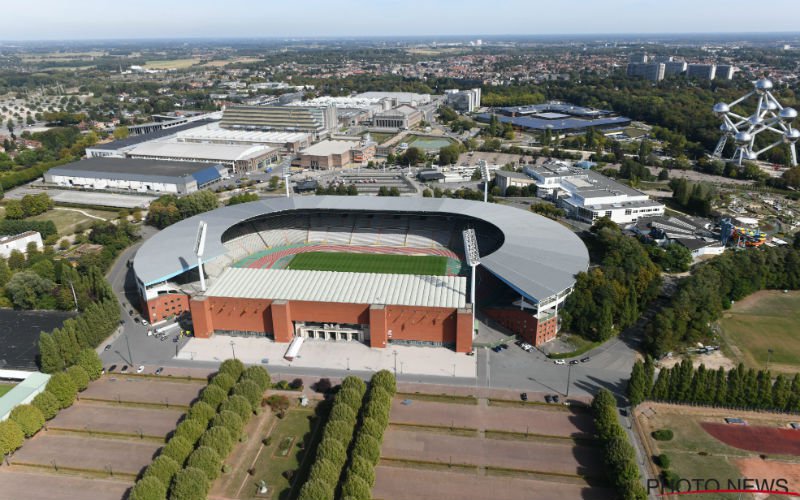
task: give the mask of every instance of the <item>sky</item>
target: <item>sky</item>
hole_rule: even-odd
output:
[[[135,38],[320,37],[452,35],[535,35],[572,34],[797,32],[800,3],[795,0],[769,0],[765,2],[733,0],[365,0],[72,0],[1,0],[0,5],[0,40],[43,40]]]

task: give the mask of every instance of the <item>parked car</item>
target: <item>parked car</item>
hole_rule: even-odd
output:
[[[475,350],[473,349],[465,354],[468,356],[474,356],[475,354]]]
[[[564,365],[567,363],[562,359],[556,359],[558,360],[554,360],[554,363],[558,365]]]
[[[572,360],[568,363],[571,365],[575,365],[579,363],[579,361],[577,360]]]
[[[105,346],[104,351],[107,351],[111,349],[113,345],[109,344]]]
[[[138,317],[134,317],[135,324],[136,323],[140,323],[140,319]]]
[[[547,394],[546,396],[545,394],[545,401],[548,403],[552,403],[552,399],[553,399],[551,395]]]
[[[163,372],[164,368],[163,367],[159,367],[159,368],[155,370],[155,374],[158,375],[159,375]]]
[[[552,398],[553,402],[555,403],[559,403],[559,396],[557,395],[553,395]]]
[[[520,394],[520,399],[523,401],[528,401],[528,397],[527,393],[524,392]]]
[[[590,359],[590,357],[586,356],[588,357],[581,358],[580,361],[582,363],[588,362]]]
[[[129,366],[125,365],[121,368],[120,372],[123,373],[127,373],[128,369],[128,367]]]
[[[148,326],[149,324],[147,320],[143,319],[142,318],[142,323],[144,326]]]
[[[501,344],[499,347],[504,350],[509,348],[510,347],[506,344]]]
[[[496,346],[492,348],[492,352],[493,351],[497,353],[498,353],[502,351],[502,348],[500,346]]]
[[[134,312],[131,308],[128,312],[129,315],[132,316],[134,315]]]
[[[141,365],[137,368],[136,373],[142,373],[144,371],[144,367],[145,366]]]

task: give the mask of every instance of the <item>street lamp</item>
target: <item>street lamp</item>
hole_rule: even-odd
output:
[[[568,364],[568,375],[566,391],[565,397],[567,398],[569,397],[569,393],[571,378],[571,374],[572,364]]]
[[[235,350],[235,343],[232,339],[230,342],[230,343],[232,351],[233,359],[236,359]]]
[[[347,368],[348,372],[350,370],[349,357],[345,359],[347,359]]]
[[[484,203],[488,202],[488,184],[490,180],[490,176],[488,167],[485,160],[478,160],[478,166],[480,173],[484,186]]]

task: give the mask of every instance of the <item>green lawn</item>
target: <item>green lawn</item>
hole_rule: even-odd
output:
[[[58,208],[30,218],[30,220],[45,221],[53,221],[57,228],[59,236],[69,235],[75,232],[76,227],[81,224],[88,229],[93,222],[97,221],[96,217],[106,220],[114,219],[119,215],[114,212],[89,209]],[[85,214],[95,216],[91,217]]]
[[[308,252],[295,255],[288,265],[288,269],[299,270],[309,270],[372,273],[429,275],[446,275],[447,258],[442,256],[420,256],[377,254],[342,253],[332,252]]]
[[[734,305],[732,309],[724,313],[720,323],[725,338],[729,344],[725,352],[743,363],[748,367],[761,368],[765,367],[769,357],[771,370],[795,373],[800,366],[800,338],[797,334],[797,326],[800,322],[800,292],[783,293],[779,291],[763,291],[755,294]],[[774,350],[770,357],[769,349]]]
[[[0,384],[0,397],[1,397],[11,390],[15,385],[16,384]]]

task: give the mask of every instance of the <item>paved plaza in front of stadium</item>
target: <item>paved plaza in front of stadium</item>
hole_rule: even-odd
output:
[[[270,370],[282,367],[303,367],[358,371],[397,370],[397,375],[404,374],[473,378],[477,377],[476,357],[454,352],[450,349],[425,346],[391,346],[387,348],[371,348],[359,342],[340,342],[306,339],[298,356],[291,362],[283,357],[290,344],[278,343],[263,337],[237,337],[216,335],[209,339],[191,339],[180,351],[176,359],[200,361],[221,361],[234,356],[248,364],[262,364]]]

